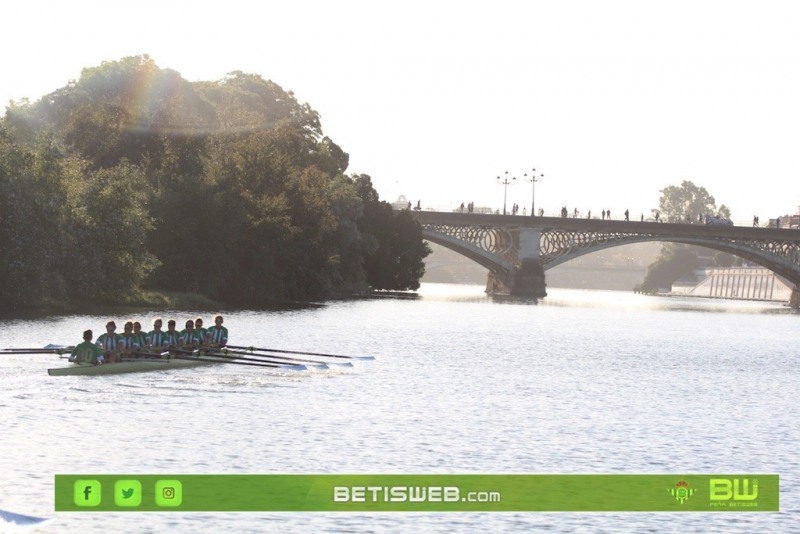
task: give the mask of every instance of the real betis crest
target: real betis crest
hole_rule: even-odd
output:
[[[682,504],[691,496],[693,495],[696,490],[694,489],[690,489],[688,483],[682,480],[676,483],[675,487],[668,490],[679,503]]]

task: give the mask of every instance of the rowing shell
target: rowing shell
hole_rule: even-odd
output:
[[[156,371],[171,369],[180,369],[225,363],[225,360],[214,360],[210,358],[198,360],[168,358],[170,359],[142,359],[97,365],[85,363],[73,363],[66,367],[48,369],[48,375],[53,376],[100,375]]]

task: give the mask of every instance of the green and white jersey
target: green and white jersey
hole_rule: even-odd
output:
[[[200,334],[203,341],[202,342],[203,344],[207,342],[208,336],[208,329],[204,327],[202,327],[198,329],[194,329],[201,333]]]
[[[143,348],[150,345],[150,335],[145,332],[141,331],[137,333],[135,331],[133,335],[137,340],[139,348]]]
[[[77,363],[87,363],[96,364],[99,358],[103,358],[103,351],[95,344],[90,341],[84,341],[75,347],[70,356],[70,361],[73,361]]]
[[[106,333],[99,336],[96,341],[95,344],[99,347],[105,352],[110,352],[119,348],[122,348],[122,336],[115,333],[111,334]]]
[[[172,346],[176,347],[181,345],[181,333],[176,330],[169,331],[169,330],[165,332],[168,346]]]
[[[140,348],[139,339],[138,335],[131,334],[127,336],[123,334],[121,337],[119,346],[121,349],[128,350],[136,349]]]
[[[228,331],[226,327],[217,327],[215,326],[208,329],[208,335],[207,339],[209,343],[213,344],[222,345],[226,344],[228,339]]]
[[[189,330],[184,329],[181,333],[180,344],[184,346],[193,345],[199,345],[203,344],[205,340],[202,338],[202,333],[195,329]]]
[[[169,345],[169,336],[167,332],[162,330],[154,330],[148,333],[150,344],[155,348],[160,348],[165,347]]]

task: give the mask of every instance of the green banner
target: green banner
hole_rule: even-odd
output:
[[[529,511],[558,512],[779,512],[779,476],[775,474],[643,474],[618,475],[602,474],[352,474],[209,475],[189,474],[148,475],[126,474],[55,474],[55,510],[79,512],[169,511],[186,512],[272,512],[276,511],[359,512],[506,512]]]

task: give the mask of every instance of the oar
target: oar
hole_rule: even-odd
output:
[[[250,351],[272,352],[277,353],[296,354],[316,356],[327,357],[351,359],[362,360],[374,360],[375,356],[354,356],[309,352],[287,350],[263,348],[259,348],[242,346],[227,345],[227,347],[235,349],[242,349]]]
[[[67,348],[63,349],[3,349],[0,354],[15,355],[22,355],[45,354],[59,354],[59,355],[71,352],[72,348]]]
[[[319,361],[274,355],[263,355],[247,351],[229,350],[226,347],[221,349],[216,349],[212,354],[216,356],[227,355],[227,354],[238,355],[252,356],[260,358],[272,358],[273,360],[282,361],[297,362],[302,363],[310,367],[321,369],[328,369],[330,365],[344,365],[352,367],[351,362],[335,363],[333,364]]]
[[[254,363],[241,361],[218,359],[213,359],[198,357],[173,355],[172,358],[177,359],[204,362],[226,364],[246,365],[260,367],[278,368],[287,370],[300,371],[307,370],[306,366],[300,365],[286,364]]]
[[[133,353],[136,356],[144,356],[145,358],[156,359],[160,359],[165,357],[169,355],[169,352],[167,351],[159,353],[154,353],[141,351],[137,351]]]
[[[207,358],[201,356],[179,355],[172,355],[171,358],[186,360],[204,362],[228,364],[246,365],[260,367],[278,368],[283,369],[300,371],[307,370],[306,366],[297,364],[279,363],[258,360],[246,361],[239,361],[233,358],[227,359],[214,356]]]
[[[29,352],[56,351],[69,351],[73,350],[76,346],[69,346],[49,344],[45,347],[25,348],[10,348],[0,349],[0,352],[14,351]]]
[[[202,349],[196,349],[192,351],[184,349],[175,349],[172,351],[201,358],[206,357],[248,361],[286,365],[291,365],[284,361],[276,359],[265,359],[269,356],[255,355],[251,356],[258,356],[258,358],[251,358],[232,355],[231,357],[223,354],[202,351]]]
[[[235,353],[230,355],[218,352],[209,352],[197,356],[203,357],[222,358],[229,360],[239,360],[257,362],[270,363],[284,365],[294,365],[293,363],[279,357],[271,358],[265,355],[250,354],[251,357],[243,356],[238,353]],[[320,369],[328,369],[327,364],[314,362],[302,364],[305,367],[310,367]],[[249,353],[240,353],[244,355]]]

